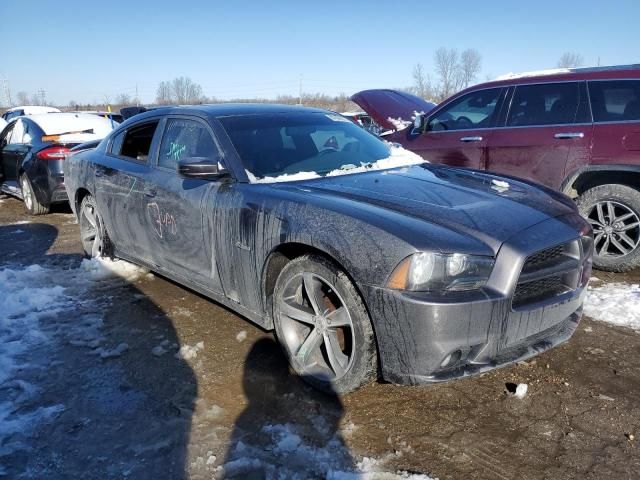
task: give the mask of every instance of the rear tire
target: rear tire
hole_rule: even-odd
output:
[[[640,266],[640,191],[624,185],[614,184],[609,184],[592,188],[583,193],[576,201],[580,212],[589,222],[594,230],[594,267],[600,270],[615,272],[627,272]]]
[[[79,221],[81,241],[85,255],[90,258],[100,257],[107,254],[105,246],[109,244],[101,215],[99,214],[95,200],[91,195],[86,195],[83,199],[81,203],[79,215]]]
[[[23,201],[28,211],[31,215],[43,215],[49,213],[50,208],[48,205],[44,205],[39,202],[34,192],[30,181],[24,172],[20,177],[20,183]]]
[[[330,261],[318,255],[306,255],[295,259],[285,265],[276,282],[273,300],[273,313],[275,332],[294,372],[315,387],[328,393],[341,394],[353,391],[377,377],[377,349],[372,326],[368,313],[358,292],[346,274]]]

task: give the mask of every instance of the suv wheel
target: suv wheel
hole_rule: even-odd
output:
[[[306,255],[293,260],[284,267],[277,280],[274,293],[273,314],[276,334],[294,371],[310,384],[329,393],[347,393],[374,379],[377,373],[377,350],[370,318],[359,294],[346,274],[325,258],[314,255]]]
[[[35,215],[41,215],[49,213],[49,206],[41,204],[37,199],[32,187],[30,181],[25,173],[20,176],[20,184],[22,196],[24,202],[27,209],[30,214]]]
[[[96,206],[95,200],[91,195],[87,195],[83,199],[80,207],[79,222],[81,239],[84,252],[90,258],[99,257],[105,254],[105,247],[107,237],[104,228],[102,220]]]
[[[610,184],[595,187],[586,191],[576,201],[581,214],[587,219],[594,229],[594,266],[601,270],[617,272],[628,271],[640,266],[640,191],[624,185]]]

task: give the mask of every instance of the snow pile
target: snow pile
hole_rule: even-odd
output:
[[[390,154],[388,157],[381,159],[369,164],[359,166],[353,165],[346,166],[347,168],[336,169],[331,171],[326,174],[327,177],[337,176],[403,167],[422,164],[428,162],[415,153],[405,149],[397,144],[389,144]],[[245,170],[251,183],[277,183],[312,179],[321,177],[317,172],[299,172],[295,174],[286,174],[275,177],[268,177],[258,178],[249,171]]]
[[[204,342],[200,341],[193,346],[187,345],[186,344],[180,347],[179,351],[175,354],[175,358],[186,360],[190,360],[196,358],[198,353],[204,348]]]
[[[149,273],[148,270],[120,259],[115,260],[111,260],[107,258],[102,257],[98,258],[83,259],[80,267],[87,272],[92,280],[97,281],[103,280],[117,276],[131,282],[136,280]]]
[[[292,424],[263,425],[261,433],[270,438],[270,444],[266,446],[254,446],[241,441],[237,442],[226,462],[216,468],[216,474],[222,477],[255,477],[271,479],[280,478],[294,479],[323,478],[334,480],[397,480],[401,479],[422,480],[434,480],[424,474],[410,474],[402,471],[393,473],[384,470],[385,459],[377,459],[366,457],[357,462],[352,459],[348,449],[338,435],[332,435],[318,446],[304,441],[307,437]]]
[[[528,77],[543,76],[549,75],[553,75],[572,72],[571,70],[566,68],[558,68],[554,69],[550,69],[535,71],[516,73],[510,72],[499,76],[494,79],[496,81],[516,79]]]
[[[589,287],[588,294],[584,304],[584,314],[594,319],[610,323],[616,325],[628,327],[636,330],[640,330],[640,285],[636,284],[614,283],[608,283],[601,286],[595,287]]]
[[[399,117],[395,119],[391,117],[387,117],[387,121],[392,124],[397,131],[402,130],[408,127],[413,124],[413,122],[409,120],[405,120],[400,117]]]
[[[236,335],[236,340],[239,342],[243,342],[247,337],[247,332],[243,330]]]

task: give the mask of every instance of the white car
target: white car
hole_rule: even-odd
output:
[[[58,113],[61,111],[58,109],[53,107],[41,106],[19,106],[8,109],[1,117],[7,122],[14,118],[21,116],[48,113]]]

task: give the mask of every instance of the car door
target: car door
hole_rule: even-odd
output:
[[[618,79],[620,80],[589,81],[588,85],[594,119],[594,126],[592,156],[592,163],[599,164],[632,164],[637,165],[640,159],[640,79]]]
[[[488,143],[487,170],[525,178],[559,190],[570,161],[575,164],[579,158],[588,158],[592,135],[592,125],[585,82],[572,81],[523,85],[519,85],[511,92],[510,105],[501,128],[496,128]]]
[[[10,126],[5,130],[6,135],[2,142],[1,152],[2,160],[2,168],[4,179],[4,189],[11,193],[19,193],[20,189],[18,179],[18,173],[23,160],[30,150],[30,146],[24,141],[28,139],[26,135],[26,122],[22,119],[18,119]]]
[[[3,183],[6,177],[5,172],[4,164],[5,160],[5,150],[9,143],[15,123],[7,125],[0,134],[0,184],[4,187]]]
[[[454,166],[483,169],[485,165],[486,147],[504,95],[505,88],[490,88],[471,92],[454,99],[443,106],[427,118],[424,132],[410,140],[405,146],[433,163],[441,163]]]
[[[150,258],[148,246],[155,234],[146,229],[147,204],[148,199],[145,180],[151,171],[149,164],[149,156],[158,148],[160,118],[143,119],[116,133],[107,147],[107,153],[102,162],[95,163],[95,193],[100,213],[113,243],[120,254],[149,262]]]
[[[196,117],[182,116],[172,116],[167,118],[154,164],[145,181],[144,230],[153,233],[149,239],[148,247],[151,262],[170,272],[218,293],[223,291],[215,265],[215,250],[211,244],[209,224],[212,218],[212,205],[206,200],[213,198],[220,185],[221,181],[181,177],[177,172],[178,162],[191,159],[201,161],[208,158],[211,162],[219,162],[222,157],[218,142],[206,122]]]

